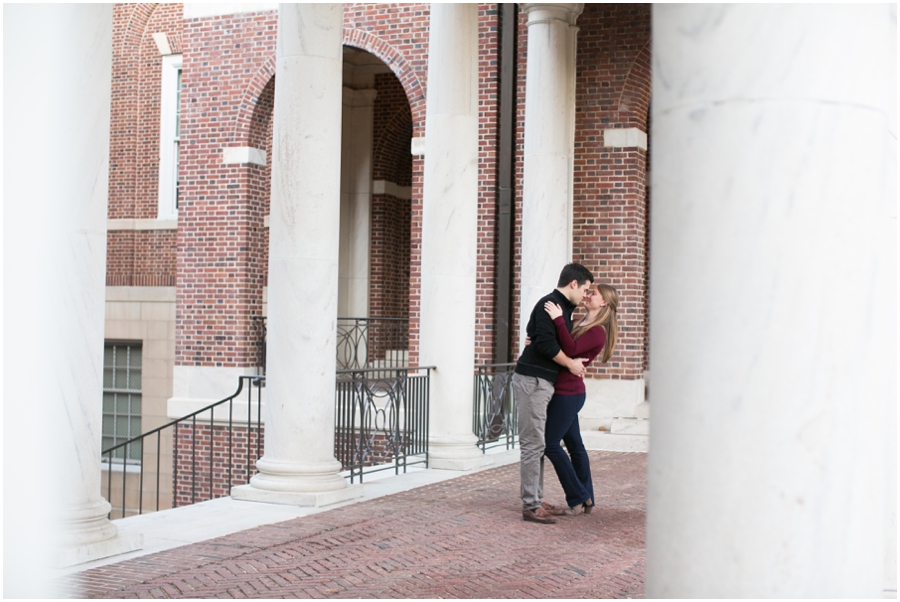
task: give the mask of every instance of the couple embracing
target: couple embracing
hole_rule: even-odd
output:
[[[594,506],[594,495],[588,456],[581,439],[578,414],[585,401],[584,370],[597,355],[604,364],[612,355],[617,336],[618,293],[613,287],[603,284],[594,285],[592,273],[580,264],[572,263],[563,267],[556,289],[538,301],[531,313],[526,329],[529,342],[518,360],[512,381],[518,412],[521,492],[524,520],[547,524],[556,523],[554,516],[589,514]],[[544,455],[551,460],[566,496],[566,506],[556,506],[543,501],[543,479]],[[573,327],[572,314],[583,301],[586,313]],[[565,451],[559,444],[565,441]]]

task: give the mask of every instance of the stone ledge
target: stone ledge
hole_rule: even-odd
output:
[[[650,424],[648,420],[633,418],[617,418],[613,420],[610,430],[610,434],[643,435],[649,435]]]
[[[492,466],[493,462],[491,458],[483,454],[479,450],[478,455],[465,458],[433,457],[430,452],[428,462],[429,469],[460,471],[469,471]]]
[[[309,507],[320,507],[334,504],[363,497],[363,488],[361,484],[348,486],[338,490],[323,492],[291,492],[263,490],[247,484],[233,487],[231,491],[231,497],[235,500]]]
[[[151,219],[126,218],[122,219],[107,219],[107,231],[122,231],[135,230],[142,231],[165,230],[177,230],[177,219]]]
[[[604,129],[604,147],[609,148],[617,147],[624,148],[636,147],[646,151],[648,148],[648,138],[646,133],[636,128],[619,128],[615,129]]]
[[[649,448],[649,437],[644,435],[613,434],[601,431],[582,431],[582,438],[586,449],[593,451],[636,452],[647,452]]]
[[[176,287],[121,286],[106,286],[106,302],[159,302],[172,303],[176,302]]]
[[[183,20],[206,18],[236,14],[270,11],[277,11],[278,7],[278,3],[185,3],[183,11]]]

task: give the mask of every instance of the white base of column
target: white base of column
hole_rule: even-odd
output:
[[[338,474],[341,464],[335,460],[305,465],[264,459],[257,460],[257,468],[261,471],[251,478],[249,484],[233,487],[231,491],[231,498],[239,500],[288,505],[316,507],[325,506],[362,497],[363,493],[362,485],[349,485],[345,479]]]
[[[342,489],[323,492],[302,492],[274,491],[259,489],[248,484],[233,487],[231,491],[231,497],[236,500],[309,507],[322,507],[363,497],[363,485],[349,485]]]
[[[586,399],[584,407],[579,414],[579,421],[582,431],[595,430],[602,426],[608,427],[613,419],[620,418],[640,418],[645,416],[639,415],[640,409],[645,401],[645,379],[625,380],[599,379],[585,379]]]
[[[128,536],[118,535],[113,538],[103,541],[71,547],[58,548],[53,551],[51,558],[51,564],[53,568],[63,568],[142,549],[144,538],[142,534]]]
[[[429,440],[428,464],[429,469],[436,469],[465,471],[487,466],[492,464],[492,460],[483,454],[476,444],[476,440],[473,436],[460,439],[433,439]]]

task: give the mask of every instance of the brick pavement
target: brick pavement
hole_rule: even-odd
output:
[[[590,452],[597,506],[590,516],[562,517],[555,526],[523,522],[518,494],[518,464],[506,465],[400,493],[288,521],[265,526],[77,573],[60,579],[76,597],[105,598],[643,598],[645,549],[646,453]],[[546,500],[563,504],[562,491],[548,462]]]

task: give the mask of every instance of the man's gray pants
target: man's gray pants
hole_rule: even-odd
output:
[[[542,378],[522,375],[514,372],[512,383],[518,414],[518,426],[520,450],[520,491],[524,510],[534,510],[542,505],[543,494],[543,475],[545,440],[545,429],[548,404],[554,392],[553,384]]]

